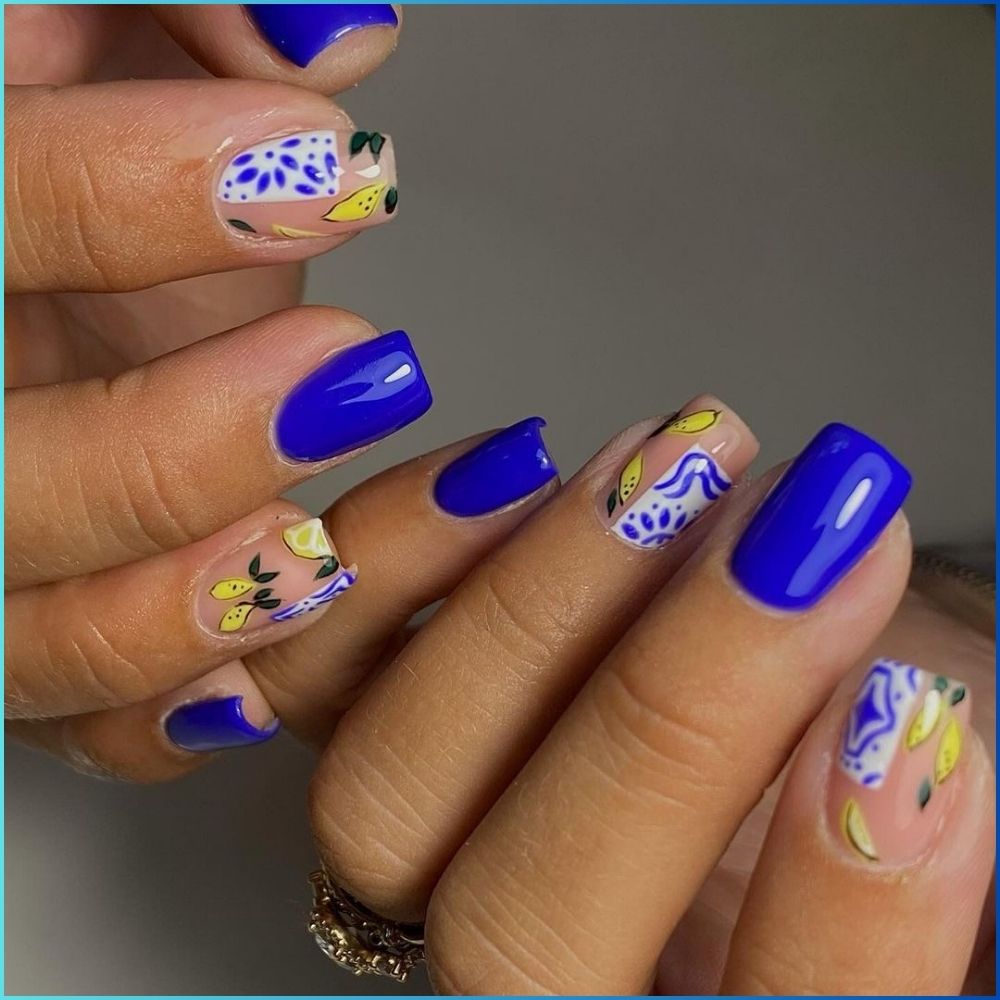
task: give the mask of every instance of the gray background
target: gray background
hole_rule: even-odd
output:
[[[295,493],[318,512],[344,487],[390,464],[461,436],[538,412],[549,419],[547,437],[565,473],[572,472],[616,430],[639,418],[669,410],[700,390],[715,391],[739,410],[763,440],[758,469],[793,453],[830,418],[854,422],[894,447],[916,474],[910,512],[919,541],[977,543],[993,537],[993,20],[981,7],[678,8],[561,7],[410,8],[400,50],[383,69],[342,101],[361,126],[392,132],[401,164],[401,217],[311,266],[308,301],[337,303],[414,336],[437,396],[428,416],[356,463]],[[311,757],[281,738],[170,787],[134,788],[92,782],[12,747],[7,762],[7,990],[16,993],[337,993],[372,987],[334,973],[301,931],[312,855],[302,799]]]

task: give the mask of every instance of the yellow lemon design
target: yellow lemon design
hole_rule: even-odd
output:
[[[210,588],[210,595],[219,600],[227,600],[239,597],[247,593],[253,588],[254,584],[245,578],[237,577],[220,580]]]
[[[721,415],[721,411],[709,409],[694,412],[670,422],[663,430],[664,433],[692,434],[699,433],[708,429],[717,423]]]
[[[960,727],[956,719],[951,718],[945,728],[937,749],[935,764],[935,780],[939,785],[952,773],[960,756],[962,740]]]
[[[223,616],[219,624],[220,631],[227,633],[238,631],[244,627],[251,612],[255,609],[256,605],[251,603],[241,603],[229,609]]]
[[[942,699],[940,691],[932,688],[925,696],[922,706],[914,718],[907,732],[906,739],[907,749],[913,749],[925,741],[933,732],[941,715]]]
[[[619,478],[619,497],[622,504],[626,502],[636,489],[642,477],[643,465],[642,453],[640,452],[629,461],[622,471]]]
[[[282,537],[287,547],[297,556],[307,559],[321,559],[334,555],[323,527],[321,519],[314,518],[285,529],[282,533]]]
[[[273,224],[272,229],[278,235],[288,238],[307,238],[320,237],[328,234],[319,233],[285,226],[278,224]]]
[[[874,845],[858,804],[854,799],[848,799],[845,805],[842,818],[844,834],[849,843],[863,856],[871,860],[878,860],[878,856]]]
[[[384,182],[363,187],[347,198],[335,204],[323,218],[329,221],[340,222],[359,221],[367,218],[375,211],[380,197],[387,185]]]

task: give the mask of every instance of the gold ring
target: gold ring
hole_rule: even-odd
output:
[[[307,926],[318,946],[331,961],[356,975],[370,974],[390,977],[404,983],[410,971],[425,958],[423,925],[400,923],[388,920],[374,913],[333,882],[323,869],[309,875],[315,897]]]

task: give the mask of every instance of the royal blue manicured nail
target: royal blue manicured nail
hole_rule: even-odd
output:
[[[873,544],[905,500],[912,481],[908,470],[878,442],[846,425],[834,423],[823,428],[794,461],[755,514],[735,548],[730,565],[734,576],[749,594],[770,606],[791,610],[807,608],[819,601],[851,568]]]
[[[434,487],[434,496],[438,505],[449,514],[461,517],[470,517],[490,513],[529,496],[559,474],[540,434],[545,422],[542,418],[532,417],[499,431],[452,462],[440,472]]]
[[[243,696],[232,696],[187,704],[175,709],[166,719],[164,725],[167,736],[176,746],[191,752],[209,752],[261,743],[273,737],[281,729],[277,718],[266,728],[256,728],[244,716],[242,706]]]
[[[250,16],[269,43],[286,58],[300,67],[305,67],[324,49],[349,33],[366,27],[379,26],[397,27],[398,18],[391,4],[251,4],[245,6]]]
[[[275,423],[275,439],[278,449],[289,459],[306,462],[325,460],[377,441],[399,430],[425,413],[433,403],[431,393],[410,340],[404,331],[396,331],[353,346],[335,354],[293,388],[280,406]]]

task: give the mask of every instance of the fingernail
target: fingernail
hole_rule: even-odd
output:
[[[487,514],[512,504],[532,494],[559,474],[540,433],[546,423],[541,417],[531,417],[498,432],[456,459],[441,471],[434,486],[435,501],[447,513],[460,517],[472,517]]]
[[[699,397],[660,424],[597,497],[598,514],[604,524],[623,541],[641,548],[658,548],[668,543],[700,516],[731,487],[732,475],[741,475],[756,451],[756,440],[742,421],[715,397]],[[727,471],[727,465],[739,465]]]
[[[281,55],[303,69],[324,49],[351,32],[371,26],[386,26],[394,28],[399,24],[397,16],[391,4],[253,4],[244,6],[260,32]]]
[[[829,821],[839,840],[864,860],[893,865],[913,861],[926,851],[955,793],[955,773],[969,721],[971,698],[967,688],[961,683],[894,660],[880,658],[872,664],[853,701],[843,730],[829,791]]]
[[[396,331],[342,350],[327,360],[292,389],[281,405],[275,421],[275,438],[278,449],[289,459],[306,462],[325,460],[351,451],[386,437],[422,416],[432,404],[431,392],[409,338],[404,331]]]
[[[394,152],[391,138],[375,131],[311,130],[276,136],[236,153],[225,165],[216,185],[216,205],[221,217],[233,231],[252,237],[276,239],[298,239],[331,236],[355,231],[387,222],[397,210],[398,198]]]
[[[731,562],[732,573],[750,595],[773,607],[794,610],[810,607],[821,599],[871,547],[902,504],[911,486],[911,475],[888,450],[874,440],[847,425],[832,423],[823,428],[798,456],[757,511],[735,548]]]
[[[357,579],[357,567],[346,569],[342,566],[320,519],[313,518],[287,527],[266,532],[223,558],[206,572],[197,604],[201,622],[208,630],[225,635],[251,631],[273,623],[287,621],[325,605],[347,590]]]
[[[173,711],[163,723],[168,739],[180,748],[193,752],[210,752],[260,743],[269,740],[280,730],[280,722],[276,719],[265,728],[256,728],[244,717],[242,705],[243,696],[232,696],[183,705]]]

